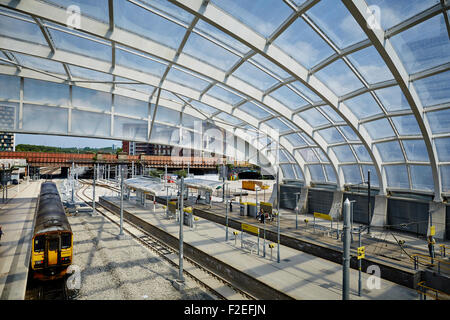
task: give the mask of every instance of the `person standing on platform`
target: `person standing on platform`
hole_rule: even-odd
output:
[[[0,226],[0,241],[2,236],[3,235],[2,226]],[[1,246],[1,242],[0,244]]]
[[[434,261],[434,244],[436,243],[432,235],[428,236],[428,245],[429,253],[431,258],[431,262],[433,265]]]

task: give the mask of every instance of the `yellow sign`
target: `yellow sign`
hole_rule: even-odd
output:
[[[254,226],[242,223],[242,230],[244,230],[255,234],[259,234],[259,228]]]
[[[435,235],[436,231],[435,230],[435,226],[430,226],[430,235],[433,236]]]
[[[365,256],[365,246],[361,246],[363,247],[358,247],[357,250],[357,256],[358,260],[364,258]]]
[[[331,221],[332,219],[332,217],[330,215],[316,212],[314,212],[314,217],[322,219]]]
[[[177,209],[177,203],[173,201],[171,201],[167,204],[169,204],[168,208],[171,213],[175,213]]]

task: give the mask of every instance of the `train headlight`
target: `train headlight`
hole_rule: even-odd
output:
[[[41,267],[44,263],[44,261],[42,260],[38,261],[40,260],[36,261],[35,260],[35,265],[33,266],[37,267]]]
[[[61,262],[64,263],[69,263],[70,261],[70,257],[61,257]]]

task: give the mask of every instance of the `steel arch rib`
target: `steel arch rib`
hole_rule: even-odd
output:
[[[385,31],[381,28],[370,28],[367,21],[370,17],[370,11],[364,0],[342,0],[343,3],[354,18],[372,42],[374,46],[392,73],[395,79],[399,85],[409,104],[421,131],[428,153],[434,181],[434,201],[442,201],[441,189],[441,182],[437,160],[436,148],[432,142],[432,134],[427,118],[423,117],[424,111],[423,106],[413,84],[409,79],[409,75],[391,43],[390,39],[385,36]]]

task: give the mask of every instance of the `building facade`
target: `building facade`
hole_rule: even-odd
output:
[[[15,151],[15,144],[14,142],[15,134],[7,132],[0,132],[0,151]]]

